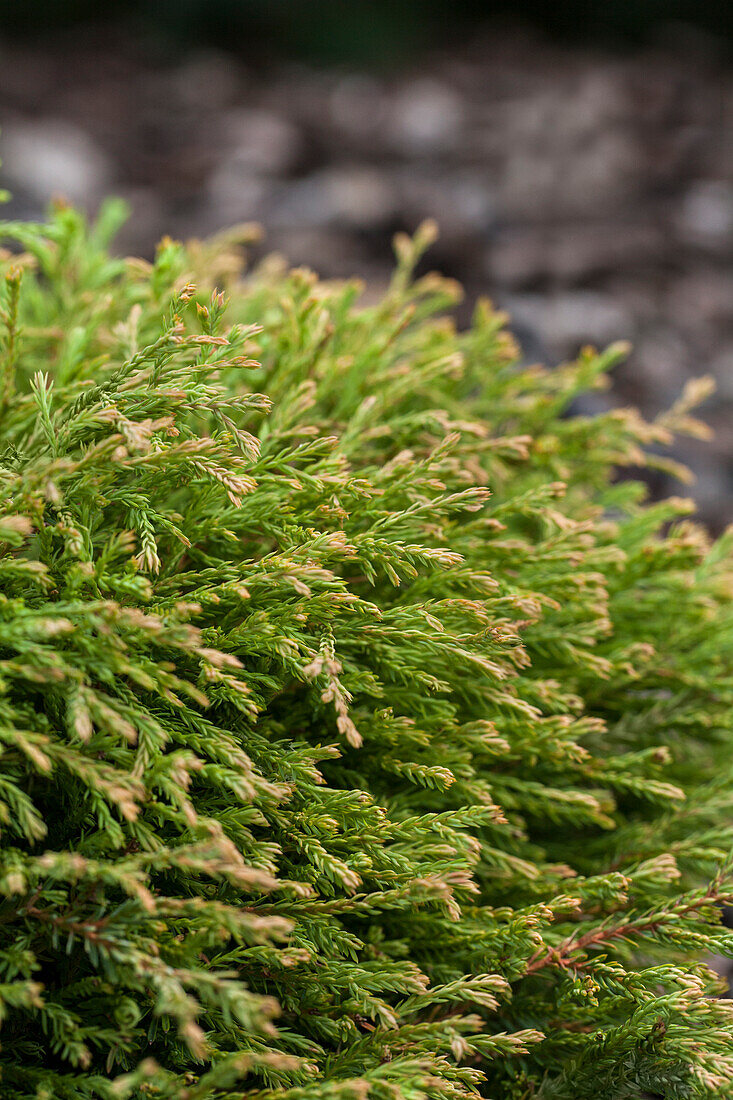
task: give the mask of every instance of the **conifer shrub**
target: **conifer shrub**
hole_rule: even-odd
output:
[[[504,1100],[730,1097],[733,1086],[732,1014],[706,958],[733,950],[719,913],[730,897],[733,612],[729,536],[712,545],[681,499],[647,504],[641,483],[616,477],[620,467],[654,463],[674,431],[702,432],[689,412],[705,387],[691,387],[672,411],[652,425],[625,409],[590,418],[567,413],[578,394],[601,384],[623,347],[551,370],[523,366],[502,317],[480,302],[469,330],[457,333],[449,315],[456,288],[435,276],[411,275],[431,230],[397,242],[398,270],[381,300],[361,306],[358,283],[326,283],[274,260],[242,275],[239,231],[187,247],[164,240],[153,264],[111,257],[106,248],[121,211],[111,203],[91,229],[74,210],[57,206],[46,225],[3,223],[0,403],[0,853],[0,1093],[5,1100],[166,1100],[454,1100],[474,1094]]]

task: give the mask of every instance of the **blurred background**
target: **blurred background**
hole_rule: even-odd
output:
[[[117,247],[149,255],[164,232],[186,239],[243,219],[262,222],[265,246],[330,276],[360,273],[377,289],[389,278],[392,234],[434,216],[442,230],[428,263],[461,281],[466,289],[465,319],[477,294],[487,294],[510,313],[528,358],[552,361],[574,355],[583,343],[630,338],[635,352],[615,376],[614,391],[587,399],[584,412],[615,403],[636,404],[651,417],[674,400],[688,378],[711,372],[719,388],[703,412],[716,431],[713,444],[681,443],[675,452],[698,476],[692,490],[707,523],[717,530],[733,517],[733,5],[722,0],[513,0],[369,0],[365,3],[276,0],[0,0],[0,176],[13,193],[10,217],[37,217],[53,195],[62,195],[92,211],[109,191],[125,196],[133,211]],[[656,491],[680,490],[659,482]]]

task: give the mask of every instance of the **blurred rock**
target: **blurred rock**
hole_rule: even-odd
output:
[[[214,51],[207,51],[191,56],[174,72],[171,89],[172,95],[179,104],[184,104],[196,110],[222,110],[234,102],[241,87],[241,75],[240,68],[234,59],[225,53]]]
[[[662,227],[657,227],[652,218],[639,218],[632,222],[621,218],[614,222],[582,222],[574,224],[571,232],[565,227],[557,228],[551,235],[548,270],[561,280],[576,281],[618,272],[633,274],[640,266],[648,269],[663,263],[669,249],[669,240]]]
[[[592,291],[575,291],[554,296],[534,295],[523,295],[507,299],[507,305],[515,320],[534,329],[540,334],[554,355],[563,357],[575,355],[582,346],[590,343],[600,347],[625,337],[633,326],[632,317],[611,299]]]
[[[497,203],[489,183],[481,173],[470,171],[441,171],[417,175],[413,171],[402,169],[394,175],[399,191],[399,210],[408,228],[414,229],[423,219],[432,218],[439,223],[441,247],[447,242],[464,249],[468,247],[464,240],[466,236],[485,233],[495,225]]]
[[[117,194],[128,203],[130,217],[118,234],[115,244],[120,251],[131,254],[135,252],[136,243],[142,231],[151,239],[157,239],[161,225],[165,222],[167,215],[165,203],[162,197],[152,188],[117,188]]]
[[[209,231],[222,228],[229,222],[237,222],[243,220],[256,220],[262,217],[265,200],[268,193],[268,185],[264,179],[245,170],[235,162],[229,162],[219,166],[209,181],[207,190],[209,200],[206,227]]]
[[[40,120],[27,120],[5,123],[2,133],[2,153],[5,166],[5,176],[11,189],[20,189],[44,206],[52,196],[61,196],[72,202],[86,206],[94,206],[110,185],[113,177],[113,169],[107,157],[84,130],[62,119],[47,118]]]
[[[501,230],[495,239],[491,241],[485,253],[484,269],[488,278],[494,285],[510,289],[535,284],[546,276],[548,269],[548,244],[545,233],[524,227]]]
[[[299,130],[279,114],[263,109],[238,107],[228,111],[222,116],[219,126],[223,147],[229,149],[220,165],[230,170],[240,170],[247,174],[253,173],[280,174],[287,173],[293,166],[299,154],[301,143]]]
[[[716,379],[716,395],[722,401],[733,402],[733,341],[715,353],[707,365],[707,371]]]
[[[393,147],[403,155],[420,155],[442,153],[454,148],[460,140],[465,106],[455,91],[447,85],[432,79],[418,79],[397,90],[390,105],[390,119],[389,126]]]
[[[395,195],[388,182],[379,171],[372,167],[360,165],[345,165],[318,171],[301,180],[294,181],[283,188],[270,211],[271,222],[278,227],[285,225],[296,227],[323,226],[330,224],[347,226],[353,229],[364,230],[381,226],[390,219],[395,209]]]
[[[389,113],[390,105],[387,95],[381,83],[371,76],[356,73],[347,75],[338,81],[330,96],[330,116],[334,126],[350,140],[355,136],[363,138],[372,134],[377,128],[382,127]]]
[[[669,326],[658,326],[644,332],[634,339],[633,362],[635,370],[646,393],[646,402],[655,402],[657,410],[670,406],[680,395],[691,373],[695,373],[693,365],[694,359],[691,350]]]
[[[719,180],[704,180],[694,184],[684,196],[678,222],[682,234],[694,243],[724,247],[729,243],[733,233],[733,183]]]
[[[667,315],[676,323],[697,329],[702,336],[712,335],[717,329],[733,323],[733,272],[721,272],[707,264],[681,275],[672,285],[666,304]]]

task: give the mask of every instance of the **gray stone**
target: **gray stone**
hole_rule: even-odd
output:
[[[130,217],[118,233],[114,243],[115,250],[132,254],[148,250],[150,246],[148,242],[157,242],[165,234],[171,231],[170,216],[166,204],[158,192],[151,188],[119,188],[116,193],[129,204]]]
[[[274,202],[270,212],[272,223],[279,227],[286,225],[307,227],[331,224],[346,226],[358,230],[382,225],[389,220],[395,209],[395,195],[384,176],[378,169],[369,166],[353,164],[324,169],[283,187]]]
[[[677,323],[693,330],[697,329],[704,336],[711,334],[718,326],[729,325],[733,320],[733,274],[721,271],[713,266],[691,268],[675,280],[670,289],[665,308],[666,314]]]
[[[208,194],[209,206],[217,227],[222,227],[228,222],[261,218],[264,212],[265,200],[268,193],[268,186],[263,178],[247,171],[235,162],[229,161],[221,165],[211,177],[208,184]]]
[[[575,291],[553,296],[528,294],[514,297],[508,303],[510,311],[517,322],[537,330],[554,353],[561,356],[575,354],[582,345],[589,343],[602,345],[627,337],[633,327],[633,323],[627,312],[611,299],[592,291]]]
[[[220,122],[221,143],[229,150],[222,162],[227,171],[240,171],[244,174],[258,173],[269,174],[287,173],[296,160],[301,148],[300,134],[296,127],[279,115],[266,109],[238,107],[227,111]]]
[[[678,398],[689,376],[689,367],[693,358],[691,350],[672,327],[668,325],[652,328],[638,336],[632,333],[628,336],[633,337],[636,384],[645,397],[649,396],[658,408],[663,408],[671,404]]]
[[[689,238],[694,242],[724,245],[733,235],[733,184],[720,180],[704,180],[696,183],[688,190],[683,200],[677,221],[682,235]]]
[[[551,232],[548,248],[548,266],[551,274],[564,280],[584,280],[593,275],[625,271],[627,276],[638,267],[647,267],[663,260],[670,253],[670,238],[648,217],[630,223],[620,219],[615,222],[610,218],[606,221],[583,222],[579,220],[571,226],[563,226]]]
[[[464,116],[464,106],[460,97],[447,85],[433,79],[423,78],[412,82],[397,91],[391,103],[391,115],[388,125],[393,146],[401,153],[416,155],[442,153],[449,151],[460,142]]]
[[[341,78],[331,92],[329,103],[331,119],[337,128],[344,133],[347,138],[352,138],[356,135],[363,137],[379,131],[383,125],[389,108],[389,102],[382,84],[373,77],[353,72]]]
[[[733,343],[730,343],[714,355],[707,365],[707,373],[712,374],[716,381],[716,396],[722,401],[733,401]]]
[[[496,199],[486,174],[471,170],[448,171],[420,174],[404,169],[395,175],[395,182],[399,189],[400,209],[406,224],[413,225],[426,218],[436,219],[440,230],[441,240],[484,232],[494,225],[496,217]]]
[[[54,196],[64,197],[72,202],[87,206],[96,204],[107,188],[112,174],[110,163],[105,154],[84,130],[61,119],[46,118],[39,120],[20,120],[6,123],[0,135],[0,153],[3,159],[4,175],[11,189],[20,188],[39,203],[45,204]]]
[[[488,277],[495,285],[513,289],[533,282],[548,271],[548,252],[547,243],[542,234],[525,227],[502,231],[496,239],[491,241],[485,251],[484,268]]]
[[[220,110],[225,108],[235,101],[241,85],[241,75],[239,67],[230,55],[212,50],[206,50],[187,58],[172,76],[171,89],[175,97],[176,104],[194,108],[198,113],[201,109]]]

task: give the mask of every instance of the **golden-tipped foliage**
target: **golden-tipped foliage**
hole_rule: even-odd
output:
[[[730,749],[733,631],[728,538],[711,547],[681,499],[646,505],[641,486],[614,476],[678,430],[700,432],[689,410],[703,391],[694,388],[655,426],[626,410],[592,418],[566,415],[577,394],[601,384],[623,347],[552,370],[523,366],[502,318],[481,302],[469,330],[458,334],[446,315],[456,288],[434,276],[413,282],[412,269],[431,232],[398,241],[398,272],[381,301],[363,308],[357,283],[326,284],[272,261],[242,278],[235,233],[187,247],[164,241],[154,264],[110,258],[105,243],[120,214],[112,203],[90,231],[75,211],[58,208],[45,226],[6,223],[0,393],[0,1093],[8,1100],[235,1100],[456,1100],[476,1091],[495,1100],[729,1097],[733,1084],[731,1012],[703,958],[733,949],[719,918],[733,833]]]

